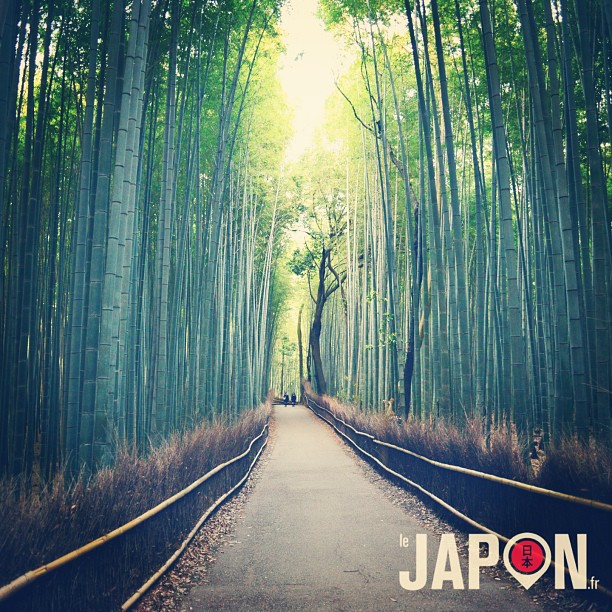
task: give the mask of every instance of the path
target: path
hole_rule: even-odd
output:
[[[399,570],[414,570],[414,551],[399,546],[400,534],[409,536],[413,543],[415,533],[428,533],[430,573],[434,568],[438,538],[416,519],[388,500],[366,476],[358,461],[347,452],[331,429],[305,408],[276,406],[275,413],[277,427],[276,438],[267,464],[249,499],[231,545],[226,545],[209,571],[208,583],[195,587],[182,605],[182,610],[398,610],[536,610],[527,594],[515,589],[507,590],[508,584],[482,574],[480,591],[454,591],[449,587],[437,592],[427,588],[409,593],[399,586]],[[464,566],[464,577],[467,587],[467,572]]]

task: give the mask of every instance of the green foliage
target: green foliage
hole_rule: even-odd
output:
[[[302,277],[317,269],[317,263],[310,249],[299,250],[301,249],[295,249],[288,263],[289,268],[294,275]]]
[[[323,317],[322,353],[332,387],[373,407],[397,389],[395,353],[405,356],[413,338],[418,415],[459,418],[476,411],[494,423],[518,412],[507,391],[520,379],[536,405],[519,406],[535,424],[560,432],[580,418],[581,435],[609,435],[610,207],[612,189],[609,92],[612,41],[602,0],[524,3],[533,12],[535,71],[527,51],[518,1],[438,0],[441,42],[438,59],[433,2],[402,2],[398,0],[322,0],[320,12],[330,30],[353,48],[353,62],[339,78],[313,146],[294,167],[282,167],[293,115],[276,74],[282,43],[277,23],[281,0],[214,2],[179,0],[152,3],[151,14],[133,21],[147,1],[42,2],[9,2],[0,37],[0,277],[1,296],[0,471],[52,474],[69,457],[74,471],[95,452],[106,457],[117,439],[146,447],[155,422],[165,431],[181,430],[203,413],[234,413],[257,402],[270,380],[272,341],[295,314],[295,295],[309,302],[306,279],[312,281],[326,252],[326,285],[342,284]],[[500,84],[494,92],[483,46],[483,8],[491,10],[492,42]],[[473,364],[457,360],[458,314],[470,317],[464,346],[480,355]],[[515,375],[505,348],[524,342],[525,377]],[[510,177],[499,178],[506,152],[493,148],[492,113],[507,146]],[[425,108],[420,108],[408,17],[414,25]],[[470,376],[477,380],[482,396],[476,404],[462,396]],[[447,170],[452,142],[459,187],[454,193]],[[449,102],[443,101],[439,60],[445,61]],[[469,91],[475,132],[473,157],[467,103]],[[459,281],[467,281],[467,304],[459,309]],[[559,97],[549,95],[555,77],[560,83]],[[462,25],[465,49],[459,44],[458,17]],[[90,35],[99,8],[99,28]]]
[[[341,23],[348,18],[361,19],[373,18],[383,21],[392,15],[403,10],[403,3],[399,0],[369,0],[366,3],[361,0],[322,0],[320,4],[321,8],[321,13],[326,23],[331,25]]]

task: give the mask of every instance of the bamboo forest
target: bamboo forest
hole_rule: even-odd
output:
[[[612,2],[596,0],[320,0],[318,14],[344,57],[325,99],[324,117],[299,155],[288,156],[295,111],[284,88],[279,65],[303,60],[286,56],[281,17],[283,0],[2,0],[0,8],[0,470],[4,478],[49,480],[59,472],[90,475],[112,464],[121,447],[142,453],[209,420],[234,420],[273,394],[298,393],[304,380],[317,392],[356,406],[365,413],[391,413],[403,422],[506,425],[527,439],[536,430],[552,446],[567,437],[612,445],[611,277],[612,113]]]

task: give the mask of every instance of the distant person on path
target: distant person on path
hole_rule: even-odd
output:
[[[285,392],[283,399],[283,401],[284,405],[288,405],[289,401],[289,395],[286,393]]]
[[[294,393],[292,393],[291,398],[292,405],[295,406],[296,404],[296,394]]]

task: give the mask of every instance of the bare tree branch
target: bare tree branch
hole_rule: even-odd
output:
[[[340,277],[332,265],[331,260],[331,256],[328,256],[327,267],[336,279],[336,284],[329,287],[325,294],[325,300],[340,287],[341,289],[342,296],[345,308],[346,309],[347,305],[346,300],[346,296],[343,289],[343,284],[347,276],[347,272],[343,273],[342,277]]]
[[[340,93],[349,104],[353,111],[354,115],[361,125],[371,133],[375,135],[376,134],[372,127],[368,126],[359,116],[353,103],[341,89],[337,82],[335,82],[335,86]]]

